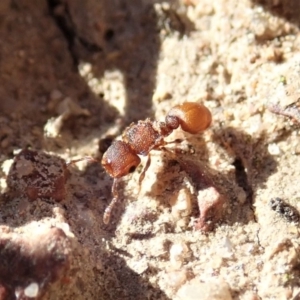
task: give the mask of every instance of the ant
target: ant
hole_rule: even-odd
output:
[[[134,172],[136,168],[141,162],[139,155],[143,156],[147,156],[152,149],[163,149],[166,144],[164,138],[168,136],[176,129],[180,126],[183,131],[193,134],[196,134],[208,128],[212,121],[212,117],[211,113],[207,107],[199,103],[191,102],[184,102],[184,103],[173,107],[166,115],[165,122],[153,121],[148,118],[145,120],[130,124],[124,131],[122,135],[122,140],[118,140],[114,141],[104,154],[102,158],[101,163],[106,172],[113,178],[112,192],[113,198],[104,212],[103,219],[104,225],[109,223],[112,211],[119,199],[118,190],[118,182],[120,178]],[[140,185],[151,162],[149,155],[147,162],[139,179]],[[68,161],[67,166],[83,160],[97,161],[91,157],[84,157],[80,159]]]
[[[164,138],[171,134],[173,130],[177,129],[180,126],[183,131],[193,134],[196,134],[206,129],[210,126],[212,119],[211,113],[208,108],[201,104],[193,102],[184,102],[184,103],[173,107],[166,115],[165,122],[153,121],[149,119],[144,120],[137,123],[133,123],[126,128],[122,135],[122,140],[114,141],[104,154],[102,158],[101,163],[106,172],[113,178],[112,192],[113,198],[104,213],[103,220],[105,224],[109,223],[113,208],[119,199],[117,185],[120,178],[135,171],[136,167],[140,164],[141,160],[138,155],[147,156],[152,149],[163,149],[166,144]],[[138,182],[141,183],[150,164],[150,158],[148,155],[148,160]]]

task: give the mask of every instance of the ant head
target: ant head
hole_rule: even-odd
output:
[[[109,175],[114,178],[118,178],[126,175],[133,172],[140,163],[140,159],[138,155],[132,150],[128,144],[122,141],[115,141],[108,149],[104,154],[101,163],[104,168]]]
[[[211,113],[208,108],[201,104],[193,102],[186,102],[176,106],[171,109],[166,117],[166,121],[167,125],[172,128],[176,122],[173,120],[177,118],[177,121],[180,125],[183,130],[192,134],[195,134],[204,130],[210,126],[212,119]]]

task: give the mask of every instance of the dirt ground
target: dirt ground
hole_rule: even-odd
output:
[[[300,174],[299,110],[300,86],[300,4],[298,0],[133,0],[129,1],[73,0],[0,0],[0,241],[0,299],[135,299],[213,300],[300,299],[300,247],[299,224],[300,196],[298,182]],[[97,161],[85,161],[67,166],[64,162],[92,155],[98,161],[114,138],[119,139],[124,129],[132,122],[149,118],[163,121],[169,109],[185,101],[204,103],[212,111],[213,123],[203,134],[192,135],[177,129],[166,140],[183,139],[182,143],[168,146],[169,151],[151,151],[151,165],[139,187],[139,178],[146,160],[131,174],[122,178],[119,189],[121,200],[114,211],[108,225],[103,224],[103,213],[111,199],[112,180]],[[207,202],[203,200],[212,191],[222,196],[221,215],[205,230],[196,226]],[[201,175],[210,179],[213,185],[203,191],[199,186]]]

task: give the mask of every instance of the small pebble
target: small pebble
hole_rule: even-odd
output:
[[[30,298],[34,298],[38,295],[39,289],[39,287],[37,283],[33,283],[29,284],[25,289],[24,292],[25,296],[29,297]]]
[[[184,269],[180,269],[182,270],[172,271],[166,274],[166,279],[168,283],[172,288],[176,290],[178,289],[186,282],[187,278],[187,271]]]
[[[170,260],[173,261],[183,261],[185,257],[189,250],[186,244],[182,242],[183,243],[178,243],[171,246],[170,251]]]
[[[272,155],[279,155],[280,153],[280,149],[277,144],[273,143],[271,144],[269,144],[268,147],[268,152]]]
[[[190,214],[191,210],[191,195],[188,189],[187,188],[183,188],[171,199],[170,203],[172,207],[172,214],[176,221],[182,218],[182,214],[183,216],[187,216]]]
[[[154,92],[153,99],[154,102],[160,102],[164,100],[166,100],[172,98],[172,95],[170,91],[169,93],[169,91],[164,88],[166,87],[158,87],[156,91]]]
[[[176,295],[176,299],[181,300],[232,300],[229,288],[226,282],[222,280],[210,280],[206,282],[201,282],[196,277],[181,287]]]
[[[234,247],[231,241],[228,236],[225,236],[223,240],[223,245],[221,253],[223,258],[228,258],[232,257],[233,253]]]
[[[2,163],[1,167],[2,171],[6,174],[4,175],[8,175],[11,167],[14,161],[13,159],[9,159],[7,160],[6,160]]]

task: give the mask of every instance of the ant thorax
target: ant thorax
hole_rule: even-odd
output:
[[[125,130],[122,137],[125,142],[129,144],[132,149],[139,155],[143,155],[144,156],[148,155],[151,150],[160,146],[164,143],[162,134],[161,134],[160,130],[157,130],[156,122],[149,119],[142,121],[138,121],[138,124],[133,123]]]

